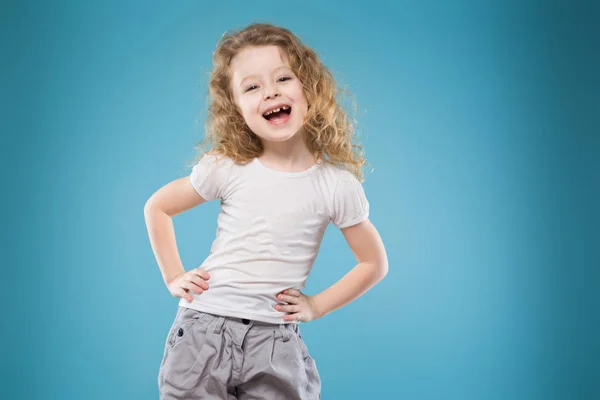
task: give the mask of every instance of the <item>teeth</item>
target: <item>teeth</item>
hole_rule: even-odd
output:
[[[291,107],[287,106],[283,106],[279,108],[278,108],[268,111],[265,113],[263,114],[266,116],[270,115],[270,114],[278,112],[283,109],[283,110],[287,110]]]

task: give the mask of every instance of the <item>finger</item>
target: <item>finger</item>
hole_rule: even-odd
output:
[[[298,297],[300,296],[301,292],[295,289],[287,289],[282,292],[283,294]]]
[[[202,294],[204,290],[193,282],[184,282],[179,286],[184,289],[191,290],[199,294]]]
[[[201,278],[194,276],[188,276],[180,282],[180,286],[189,288],[193,287],[197,287],[202,288],[199,284],[203,282],[204,282]]]
[[[297,304],[299,301],[299,297],[286,295],[281,294],[277,297],[279,301],[295,304]]]
[[[210,276],[207,271],[201,268],[198,268],[192,271],[203,279],[205,280],[209,280]]]
[[[208,283],[203,279],[196,275],[191,275],[188,281],[193,283],[203,289],[206,290],[209,288]]]
[[[188,293],[184,290],[183,289],[178,292],[179,297],[186,299],[187,301],[191,303],[193,301],[193,297]]]
[[[302,320],[302,316],[301,313],[293,313],[295,314],[290,314],[286,315],[283,317],[285,321],[300,321]]]
[[[300,311],[300,306],[298,305],[276,305],[275,309],[276,308],[279,311],[291,313],[295,313]]]

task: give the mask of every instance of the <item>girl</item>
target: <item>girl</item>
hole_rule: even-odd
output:
[[[210,103],[206,137],[213,145],[194,164],[190,175],[169,183],[152,195],[145,205],[145,218],[152,247],[166,285],[173,296],[180,298],[179,307],[167,338],[157,380],[162,399],[320,399],[321,383],[316,366],[301,336],[298,324],[322,317],[357,298],[381,280],[387,273],[387,256],[379,234],[369,219],[369,205],[361,184],[363,159],[360,146],[353,143],[353,127],[348,117],[336,101],[336,87],[331,75],[316,54],[287,29],[266,24],[253,24],[241,30],[223,35],[213,55],[214,69],[210,77]],[[218,199],[221,205],[216,236],[208,256],[199,268],[185,272],[177,251],[172,217],[204,202]],[[324,232],[330,222],[340,229],[359,263],[336,284],[311,297],[301,292],[317,255]]]

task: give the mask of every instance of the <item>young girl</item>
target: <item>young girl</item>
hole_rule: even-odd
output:
[[[381,280],[387,273],[387,257],[380,236],[368,218],[369,206],[361,184],[364,159],[360,153],[361,148],[353,142],[353,125],[336,100],[336,87],[331,75],[315,53],[288,30],[267,24],[254,24],[223,36],[213,54],[214,68],[210,78],[211,103],[207,123],[208,138],[213,146],[195,162],[190,175],[170,182],[152,195],[145,207],[145,217],[152,247],[166,285],[173,296],[181,298],[176,316],[167,338],[157,380],[162,399],[320,399],[321,383],[316,366],[301,336],[298,324],[322,317],[357,298]],[[177,251],[172,217],[204,202],[218,199],[221,205],[216,236],[209,255],[199,268],[185,272]],[[324,232],[330,222],[340,229],[359,263],[336,284],[311,297],[301,292],[317,255]]]

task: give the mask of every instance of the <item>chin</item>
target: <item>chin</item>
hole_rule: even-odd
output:
[[[287,134],[281,133],[280,134],[276,134],[266,135],[265,139],[270,141],[277,142],[283,142],[291,139],[295,137],[296,133]]]
[[[301,131],[301,127],[296,127],[292,128],[287,126],[285,129],[275,130],[270,129],[268,130],[263,129],[259,131],[260,133],[256,135],[261,139],[272,142],[283,142],[291,139],[298,135]]]

